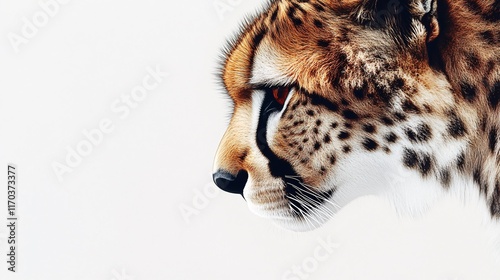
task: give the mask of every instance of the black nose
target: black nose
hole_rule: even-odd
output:
[[[243,191],[246,183],[248,179],[248,173],[245,171],[239,171],[237,175],[235,176],[223,170],[220,170],[213,174],[213,179],[215,183],[218,187],[224,191],[231,193],[239,194],[243,195]]]

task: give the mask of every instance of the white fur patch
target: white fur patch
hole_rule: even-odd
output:
[[[271,46],[264,41],[260,45],[255,54],[254,58],[254,62],[252,70],[252,76],[250,80],[251,84],[256,84],[272,86],[281,85],[288,85],[292,83],[292,79],[284,74],[280,71],[281,61],[284,61],[280,54],[275,51]]]

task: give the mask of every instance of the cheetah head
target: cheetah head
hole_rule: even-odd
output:
[[[277,0],[245,27],[241,34],[228,49],[222,73],[223,83],[233,103],[233,114],[216,156],[213,179],[222,190],[243,195],[250,209],[258,215],[271,219],[288,228],[299,231],[313,229],[323,224],[343,206],[359,196],[374,195],[388,198],[397,206],[417,213],[454,185],[477,184],[487,200],[498,191],[498,146],[489,147],[479,139],[486,139],[498,122],[497,116],[498,92],[498,43],[485,40],[470,46],[457,40],[467,39],[468,33],[461,34],[461,23],[465,29],[481,28],[459,19],[459,12],[469,16],[469,20],[482,21],[450,0],[310,0]],[[477,170],[477,156],[481,155],[480,163],[494,168]],[[490,27],[498,29],[498,24],[493,22]],[[483,12],[488,12],[486,3]]]

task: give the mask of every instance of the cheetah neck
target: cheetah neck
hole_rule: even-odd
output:
[[[486,199],[489,210],[494,217],[500,218],[500,69],[499,65],[500,57],[500,24],[499,17],[500,7],[487,7],[487,1],[482,2],[471,0],[443,0],[438,2],[440,7],[438,16],[441,23],[441,34],[437,41],[430,46],[430,54],[439,54],[441,65],[436,66],[444,71],[456,101],[456,113],[469,124],[465,132],[468,144],[463,154],[459,159],[459,168],[456,175],[463,178],[463,181],[474,185]]]

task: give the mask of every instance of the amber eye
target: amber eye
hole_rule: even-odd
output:
[[[284,105],[285,102],[290,92],[290,87],[274,87],[276,88],[272,88],[272,93],[274,98],[280,105]]]

